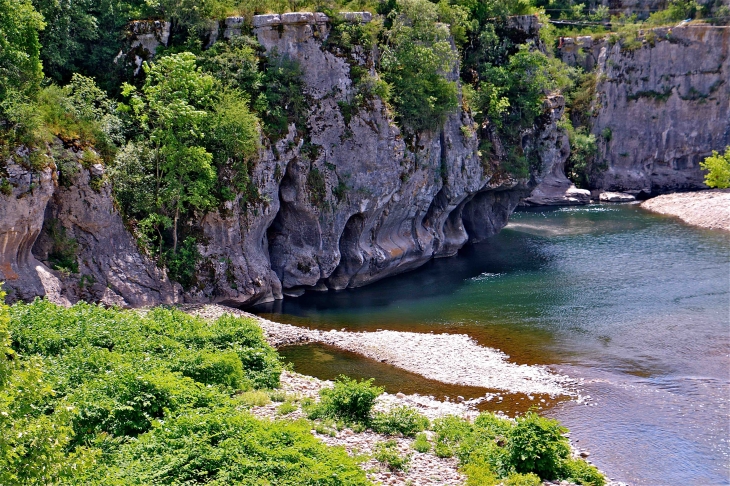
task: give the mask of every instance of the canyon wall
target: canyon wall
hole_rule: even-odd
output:
[[[290,57],[302,66],[308,109],[304,126],[290,125],[288,135],[273,143],[265,138],[252,177],[260,196],[254,203],[239,195],[222,210],[199,215],[195,223],[202,233],[199,247],[202,257],[193,287],[183,293],[137,246],[114,205],[110,184],[102,165],[84,166],[79,151],[70,146],[58,149],[79,166],[73,178],[58,185],[54,163],[42,173],[41,185],[15,184],[26,175],[15,176],[12,195],[0,194],[0,234],[0,281],[5,280],[15,299],[27,299],[37,295],[60,295],[67,303],[81,299],[125,306],[181,302],[218,302],[234,305],[250,305],[312,290],[343,289],[362,285],[415,268],[434,258],[452,256],[466,244],[497,234],[521,199],[568,157],[565,135],[556,125],[564,110],[563,96],[549,97],[540,125],[522,136],[524,149],[534,149],[538,159],[528,178],[516,180],[500,169],[499,160],[484,161],[479,153],[475,124],[469,114],[458,108],[437,131],[407,135],[396,125],[393,111],[375,96],[343,114],[343,105],[353,106],[355,89],[349,73],[355,64],[375,75],[372,53],[357,48],[348,54],[323,44],[331,28],[322,14],[299,13],[254,17],[254,35],[267,52]],[[137,26],[144,38],[131,41],[133,62],[151,57],[166,37],[167,25]],[[72,247],[79,272],[49,270],[52,256],[60,244]],[[211,27],[211,37],[238,35],[234,21]],[[56,286],[53,294],[38,280],[40,271],[51,276]],[[368,22],[367,14],[351,13],[344,17],[350,21]],[[533,19],[524,19],[515,26],[537,24]]]
[[[561,53],[563,61],[589,70],[595,69],[597,80],[590,129],[599,141],[599,152],[591,172],[591,189],[626,192],[638,195],[705,188],[699,163],[714,150],[722,151],[730,142],[730,27],[713,26],[701,24],[685,24],[670,28],[659,28],[642,32],[633,42],[609,36],[600,40],[586,37],[565,40]]]

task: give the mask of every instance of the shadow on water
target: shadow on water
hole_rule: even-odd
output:
[[[635,484],[730,484],[730,427],[728,403],[730,390],[730,240],[725,233],[694,229],[669,218],[650,214],[634,205],[599,205],[580,208],[536,209],[515,213],[506,229],[489,241],[463,249],[455,258],[436,260],[415,271],[361,288],[339,292],[314,293],[255,310],[274,320],[315,328],[366,331],[385,329],[419,332],[466,333],[483,345],[497,348],[509,354],[512,361],[523,364],[543,364],[585,381],[583,393],[592,396],[589,406],[565,401],[545,411],[565,422],[580,447],[591,449],[594,462],[613,477]],[[437,396],[470,395],[381,364],[332,350],[304,347],[286,352],[295,369],[330,379],[345,370],[357,376],[374,376],[390,390],[412,391]]]

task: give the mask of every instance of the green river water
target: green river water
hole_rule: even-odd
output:
[[[500,349],[520,364],[542,364],[582,381],[581,393],[592,398],[585,403],[563,400],[540,402],[517,394],[483,404],[485,409],[519,413],[536,404],[543,414],[560,419],[571,431],[571,438],[579,448],[591,451],[590,459],[612,478],[638,485],[687,485],[730,484],[730,237],[725,233],[689,227],[671,218],[653,215],[634,205],[596,205],[584,207],[517,211],[501,234],[485,242],[465,248],[458,256],[434,261],[415,271],[354,290],[311,294],[254,309],[272,320],[317,328],[358,331],[388,329],[421,332],[456,332],[469,334],[481,344]],[[485,390],[441,384],[360,356],[317,345],[306,345],[281,350],[297,371],[328,379],[342,373],[357,377],[373,377],[390,392],[418,393],[440,397],[483,396]]]

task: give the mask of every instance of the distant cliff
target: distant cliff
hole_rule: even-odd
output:
[[[730,142],[730,28],[698,24],[685,24],[677,27],[654,29],[642,32],[636,39],[626,40],[613,35],[600,39],[585,37],[565,40],[561,52],[563,61],[596,72],[595,96],[590,118],[590,130],[598,138],[599,152],[591,169],[591,189],[626,192],[646,195],[673,191],[705,188],[699,163],[714,150],[723,150]]]

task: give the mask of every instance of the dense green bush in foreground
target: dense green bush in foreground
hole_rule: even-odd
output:
[[[367,426],[383,434],[413,436],[431,426],[429,420],[407,406],[373,414],[374,401],[383,390],[369,382],[339,378],[332,389],[323,389],[320,402],[307,407],[311,417],[325,419],[325,423],[257,419],[245,410],[253,405],[267,403],[270,397],[287,398],[280,392],[264,392],[279,385],[281,362],[254,321],[224,316],[211,323],[173,309],[159,308],[146,312],[122,311],[81,303],[67,309],[39,299],[30,304],[0,305],[0,484],[59,484],[122,485],[131,484],[370,485],[357,461],[340,448],[327,447],[309,432],[339,421],[360,430]],[[581,460],[569,459],[569,445],[558,422],[529,414],[513,422],[484,413],[473,423],[452,416],[434,422],[436,455],[457,457],[471,484],[539,484],[539,478],[569,478],[581,484],[599,486],[604,480],[597,470]],[[388,441],[376,449],[376,457],[387,467],[404,470],[410,460]],[[430,451],[429,439],[421,434],[414,450]]]
[[[260,328],[252,321],[224,316],[210,323],[175,310],[158,308],[146,313],[112,310],[82,303],[67,309],[40,300],[0,310],[0,484],[222,484],[353,485],[368,484],[364,473],[343,449],[327,447],[310,435],[307,423],[273,422],[256,419],[244,410],[246,401],[238,395],[242,390],[277,387],[281,368],[277,353],[265,342]]]

